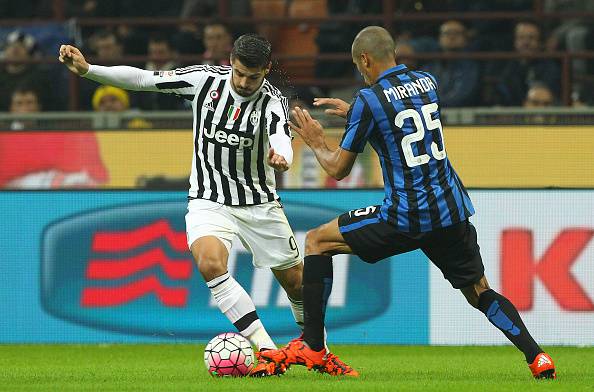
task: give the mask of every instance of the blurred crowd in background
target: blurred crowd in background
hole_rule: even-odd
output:
[[[310,59],[280,60],[275,62],[271,81],[281,87],[294,104],[310,105],[314,96],[329,95],[347,99],[363,83],[350,59],[316,59],[316,55],[331,53],[349,54],[352,39],[363,26],[382,23],[385,2],[362,0],[227,0],[225,13],[230,17],[325,17],[321,22],[290,24],[227,24],[221,16],[221,2],[214,0],[123,1],[109,0],[61,0],[64,21],[55,20],[55,2],[39,0],[20,1],[0,0],[1,18],[6,21],[13,19],[32,21],[20,27],[10,23],[0,24],[1,55],[0,90],[0,111],[16,113],[69,110],[72,91],[77,93],[76,108],[88,111],[163,110],[184,110],[187,104],[177,97],[154,93],[133,93],[81,79],[74,91],[68,87],[71,80],[67,70],[56,61],[34,63],[31,59],[56,57],[60,43],[76,44],[93,63],[108,65],[125,64],[151,70],[169,70],[197,62],[191,55],[203,63],[227,65],[232,42],[239,35],[249,32],[261,33],[272,41],[274,54],[295,55],[312,55]],[[440,97],[443,107],[506,106],[542,107],[561,105],[562,65],[559,57],[537,58],[544,53],[594,51],[594,18],[584,17],[510,20],[506,18],[462,20],[453,17],[438,21],[395,22],[391,29],[397,41],[397,61],[413,69],[421,68],[434,74],[440,84]],[[452,14],[470,12],[528,12],[534,10],[534,0],[400,0],[394,2],[394,13],[448,12]],[[572,58],[571,65],[571,106],[594,106],[594,58]],[[594,13],[594,0],[541,0],[542,12]],[[419,54],[444,54],[461,52],[506,52],[526,55],[522,58],[492,59],[418,59]],[[159,18],[209,18],[205,23],[188,22],[158,25]],[[378,22],[334,20],[338,16],[378,16]],[[126,24],[127,18],[154,17],[157,24]],[[116,22],[87,24],[75,22],[87,18],[118,18]],[[121,62],[130,55],[147,61]]]

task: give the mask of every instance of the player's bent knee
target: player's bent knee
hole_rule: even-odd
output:
[[[490,287],[484,275],[481,279],[470,286],[461,289],[461,291],[470,305],[478,309],[479,298],[482,293],[490,289]]]
[[[217,239],[213,237],[201,237],[192,243],[191,250],[193,256],[198,266],[199,271],[206,281],[213,279],[227,272],[227,264],[228,252],[224,245]]]
[[[198,267],[198,269],[201,274],[207,281],[215,278],[227,272],[227,267],[224,259],[221,257],[211,252],[199,251],[195,252],[195,257]]]
[[[305,255],[318,255],[333,256],[342,253],[352,253],[352,252],[338,231],[335,234],[333,225],[336,221],[332,221],[309,231],[306,233],[305,246]],[[338,226],[334,228],[338,230]]]
[[[322,254],[319,232],[318,228],[307,231],[305,241],[305,255],[315,255]]]
[[[198,266],[199,271],[206,281],[211,280],[215,278],[224,274],[227,270],[226,264],[219,259],[210,258],[206,257],[197,260]]]

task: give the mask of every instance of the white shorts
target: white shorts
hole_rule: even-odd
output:
[[[300,263],[301,259],[294,235],[280,203],[275,201],[257,205],[245,206],[228,206],[207,200],[201,199],[189,200],[188,211],[185,218],[188,244],[190,249],[193,242],[204,236],[215,236],[226,246],[227,250],[231,250],[234,236],[238,237],[244,246],[253,255],[253,265],[258,268],[269,268],[281,270],[290,268]]]

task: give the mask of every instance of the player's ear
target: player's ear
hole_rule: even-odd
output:
[[[369,67],[370,64],[369,57],[366,53],[362,53],[361,56],[362,60],[362,64],[366,67]]]
[[[265,71],[265,75],[269,74],[270,70],[271,70],[272,62],[270,61],[266,67]]]

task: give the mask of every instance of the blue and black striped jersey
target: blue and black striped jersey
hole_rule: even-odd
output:
[[[374,85],[360,90],[354,99],[347,117],[347,126],[340,145],[345,150],[360,153],[368,141],[378,154],[383,174],[385,197],[381,209],[381,218],[405,232],[425,232],[452,225],[466,219],[474,214],[474,208],[465,188],[449,161],[444,146],[436,79],[426,72],[408,70],[405,65],[399,65],[382,73]]]

